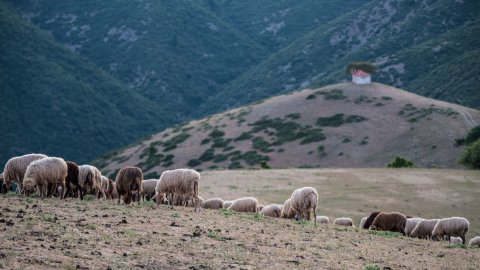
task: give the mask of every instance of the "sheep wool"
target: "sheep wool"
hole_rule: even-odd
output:
[[[8,160],[4,167],[3,174],[3,178],[6,189],[9,190],[12,182],[16,182],[19,186],[21,191],[22,188],[24,177],[26,171],[31,162],[48,157],[42,154],[27,154],[20,156],[14,157]]]
[[[472,247],[480,248],[480,236],[477,236],[471,239],[470,240],[468,244],[468,246],[474,248]]]
[[[43,199],[46,196],[52,196],[55,189],[56,191],[57,184],[61,186],[63,192],[65,189],[65,179],[67,175],[67,164],[63,159],[55,157],[46,157],[48,158],[39,159],[34,161],[30,163],[26,170],[23,182],[28,186],[24,191],[28,194],[33,191],[34,186],[38,186],[40,194]],[[48,194],[48,188],[49,184],[52,188],[50,194]],[[61,197],[63,198],[63,194]]]
[[[291,199],[287,199],[284,203],[281,214],[281,218],[290,219],[294,218],[295,217],[295,213],[292,208],[291,205]]]
[[[407,236],[410,236],[411,233],[417,224],[419,222],[424,219],[420,218],[416,217],[418,218],[407,218],[407,220],[404,231]]]
[[[155,195],[155,189],[157,184],[159,180],[157,179],[147,179],[142,182],[142,192],[141,196],[143,201],[145,201],[145,196],[147,197],[147,201],[148,200]]]
[[[330,223],[330,221],[328,217],[326,216],[317,216],[316,218],[316,222],[322,224],[326,224]]]
[[[405,235],[405,227],[407,218],[404,214],[397,212],[381,212],[381,213],[377,215],[369,229],[375,230],[386,231],[399,232]]]
[[[207,209],[218,209],[223,208],[223,203],[224,203],[223,199],[219,198],[212,198],[204,201],[204,208]]]
[[[433,230],[438,221],[438,219],[430,219],[428,220],[424,219],[419,221],[413,230],[411,231],[410,236],[415,238],[430,239],[431,239]]]
[[[258,213],[259,209],[258,205],[259,205],[257,199],[252,197],[242,197],[244,198],[240,198],[233,201],[232,205],[227,208],[231,210],[238,212],[247,212]]]
[[[366,222],[368,218],[369,217],[363,217],[360,222],[359,227],[359,228],[363,229]]]
[[[272,204],[270,205],[264,206],[262,210],[260,212],[261,215],[277,218],[279,218],[281,214],[281,212],[283,205],[279,204]]]
[[[345,226],[354,227],[353,220],[350,218],[346,217],[342,217],[340,218],[336,218],[333,222],[334,226],[335,225]]]
[[[227,209],[232,205],[233,201],[224,201],[222,205],[222,208]]]
[[[65,180],[66,184],[66,188],[65,192],[64,197],[69,196],[78,196],[82,191],[79,184],[79,168],[77,164],[75,162],[71,161],[66,161],[67,167],[67,176]],[[83,197],[83,195],[80,196]]]
[[[316,209],[318,202],[318,194],[315,188],[309,187],[305,187],[294,190],[291,196],[291,205],[292,209],[295,213],[296,219],[302,218],[305,220],[311,220],[311,212],[313,212],[314,223],[316,226]]]
[[[372,224],[374,220],[380,212],[372,212],[368,217],[363,226],[363,229],[369,229]]]
[[[155,195],[157,202],[157,207],[166,195],[170,207],[174,208],[172,204],[174,194],[182,195],[185,198],[193,198],[194,202],[195,212],[200,208],[199,202],[200,203],[198,196],[199,196],[199,190],[200,174],[196,171],[192,169],[176,169],[174,170],[168,170],[163,172],[157,185],[155,189],[156,193]]]
[[[137,201],[140,205],[140,197],[142,186],[143,177],[143,173],[141,169],[137,167],[123,167],[118,173],[115,181],[118,194],[118,199],[117,203],[120,204],[120,200],[123,195],[123,200],[125,205],[129,205],[133,199],[133,191],[137,191]]]
[[[446,235],[449,241],[452,236],[457,237],[461,237],[462,241],[462,244],[466,244],[466,240],[465,236],[469,229],[469,221],[462,217],[452,217],[448,218],[444,218],[440,219],[433,229],[432,234],[432,238],[441,238]]]

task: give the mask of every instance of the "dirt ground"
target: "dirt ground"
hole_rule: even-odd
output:
[[[361,229],[319,225],[265,217],[253,214],[235,213],[225,210],[207,210],[195,213],[192,208],[177,207],[172,211],[163,206],[156,210],[149,202],[132,206],[117,205],[116,202],[99,200],[85,201],[69,198],[64,201],[56,198],[48,199],[26,198],[9,194],[0,196],[0,268],[13,269],[254,269],[360,269],[370,266],[389,267],[393,269],[480,269],[480,249],[465,248],[442,242],[435,242],[392,235],[378,235]],[[202,173],[200,190],[203,197],[222,197],[231,199],[245,195],[257,196],[263,204],[281,202],[297,187],[307,185],[316,187],[320,195],[318,213],[336,217],[342,215],[354,217],[356,221],[370,210],[396,208],[411,213],[448,216],[456,208],[458,214],[469,218],[474,232],[478,233],[478,194],[480,183],[479,172],[447,170],[342,170],[303,170],[294,169],[261,171],[215,171]],[[391,192],[381,196],[386,189]]]

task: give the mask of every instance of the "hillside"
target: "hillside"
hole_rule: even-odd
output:
[[[480,112],[469,108],[421,97],[399,89],[380,84],[360,86],[344,83],[317,89],[309,89],[271,98],[257,103],[170,128],[130,147],[116,151],[104,156],[94,163],[102,169],[103,174],[114,174],[120,168],[127,165],[138,165],[150,176],[157,176],[165,169],[189,166],[201,169],[258,167],[262,159],[274,168],[303,167],[383,167],[398,154],[412,160],[418,167],[437,167],[456,168],[461,166],[456,161],[464,149],[454,146],[454,139],[464,137],[470,128],[480,121]]]
[[[219,94],[211,98],[203,109],[208,112],[213,108],[227,109],[280,93],[285,93],[295,89],[336,83],[349,78],[345,73],[345,67],[352,61],[368,61],[376,63],[379,67],[379,73],[372,78],[376,81],[405,89],[412,92],[472,107],[480,107],[477,89],[479,58],[469,58],[469,64],[462,61],[468,54],[473,55],[480,45],[480,41],[477,37],[479,24],[477,11],[480,10],[480,1],[410,1],[378,0],[372,1],[358,9],[318,27],[299,38],[234,80]],[[469,71],[458,80],[449,74],[464,73],[461,71]],[[440,69],[445,73],[432,72]],[[461,86],[453,83],[461,81]],[[445,85],[436,81],[447,82]]]
[[[480,253],[478,249],[467,248],[442,242],[408,238],[392,234],[377,234],[364,230],[328,225],[318,225],[265,217],[253,214],[209,209],[196,213],[190,208],[177,207],[169,211],[163,206],[154,210],[149,202],[126,207],[115,202],[98,200],[84,201],[68,198],[59,204],[57,199],[24,198],[0,194],[3,204],[0,216],[0,236],[2,240],[0,267],[20,269],[26,268],[103,269],[188,269],[292,269],[362,269],[367,266],[377,269],[476,269],[480,267]],[[471,229],[467,239],[479,234],[478,200],[476,196],[480,190],[480,177],[477,171],[453,170],[385,170],[345,169],[327,170],[282,170],[209,171],[201,174],[200,194],[206,198],[221,196],[227,200],[246,195],[258,197],[262,203],[283,202],[293,189],[305,185],[316,187],[320,195],[317,214],[326,214],[330,217],[351,216],[357,225],[359,219],[375,209],[398,210],[424,217],[442,217],[452,215],[463,215],[471,220]]]
[[[10,157],[20,154],[35,152],[40,152],[50,155],[59,156],[79,162],[85,162],[113,148],[120,147],[149,133],[160,130],[171,123],[171,117],[165,114],[163,108],[155,105],[97,67],[54,41],[49,35],[30,24],[22,20],[20,16],[5,3],[0,2],[0,94],[0,161],[1,167]]]

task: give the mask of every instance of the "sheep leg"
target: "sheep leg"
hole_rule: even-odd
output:
[[[62,181],[61,185],[62,187],[62,193],[61,191],[60,197],[61,199],[65,199],[66,197],[66,192],[65,185]]]
[[[103,188],[100,190],[102,191],[103,199],[104,200],[108,199],[107,198],[107,196]]]
[[[466,241],[465,232],[460,236],[462,239],[462,244],[465,245]]]
[[[140,198],[141,200],[140,193],[140,187],[137,191],[138,203],[139,206],[140,204]]]

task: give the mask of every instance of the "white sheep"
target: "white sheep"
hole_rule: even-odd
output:
[[[141,196],[143,201],[145,201],[145,195],[147,195],[147,200],[148,200],[155,195],[155,189],[157,184],[159,180],[157,179],[146,179],[148,180],[143,180],[142,185],[142,192]]]
[[[347,226],[355,227],[351,218],[346,217],[342,217],[340,218],[336,218],[333,222],[334,225]]]
[[[294,218],[295,217],[295,213],[292,208],[291,205],[291,200],[289,197],[284,203],[281,214],[281,218],[290,219]]]
[[[259,209],[258,205],[259,205],[258,201],[256,198],[250,197],[245,197],[234,200],[233,202],[228,208],[228,210],[232,210],[238,212],[247,212],[258,213]]]
[[[322,224],[326,224],[330,223],[330,221],[329,217],[325,216],[317,216],[316,218],[316,222]]]
[[[282,204],[273,204],[265,206],[263,208],[260,212],[262,215],[271,217],[278,218],[280,217],[283,206]]]
[[[480,248],[480,236],[477,236],[471,239],[470,240],[468,244],[468,246],[472,248],[473,247],[475,247]]]
[[[429,239],[431,239],[433,230],[438,221],[438,219],[432,219],[428,220],[424,219],[418,222],[412,231],[411,230],[410,236],[414,238]]]
[[[449,242],[452,244],[462,244],[462,238],[460,237],[451,237]]]
[[[359,227],[359,228],[363,229],[366,222],[368,218],[368,215],[367,217],[363,217],[360,222]]]
[[[448,218],[444,218],[440,219],[433,229],[432,234],[432,238],[441,238],[446,236],[448,241],[453,236],[462,238],[462,244],[465,244],[466,240],[465,236],[469,229],[469,221],[462,217],[452,217]]]
[[[233,201],[231,200],[227,201],[224,201],[222,205],[222,208],[227,209],[232,205]]]
[[[318,193],[314,188],[310,187],[305,187],[294,190],[291,196],[291,205],[292,209],[295,213],[295,219],[297,220],[301,218],[304,220],[311,220],[311,212],[313,211],[314,224],[316,225],[316,209],[318,202]]]
[[[163,198],[167,197],[168,201],[169,207],[173,208],[172,202],[174,194],[182,195],[186,197],[192,197],[194,201],[195,210],[196,212],[199,206],[199,201],[198,194],[199,196],[198,188],[200,180],[200,174],[196,171],[192,169],[177,169],[173,170],[168,170],[163,172],[159,180],[155,189],[156,193],[155,196],[157,204],[157,208]]]
[[[188,207],[195,207],[193,198],[190,197],[185,200],[185,206]],[[204,201],[203,197],[199,196],[198,197],[198,203],[200,208],[203,209],[204,207]]]
[[[21,191],[23,187],[22,188],[25,173],[28,166],[32,162],[40,159],[48,157],[42,154],[27,154],[25,155],[19,156],[9,159],[5,165],[3,173],[4,183],[7,191],[9,190],[12,182],[16,182],[19,188],[17,190]]]
[[[95,192],[98,198],[99,191],[100,192],[102,192],[103,198],[106,199],[106,195],[105,192],[101,186],[102,185],[101,174],[99,170],[95,167],[90,165],[83,165],[79,166],[79,184],[83,191],[83,195],[87,194],[87,192]],[[83,199],[83,196],[81,196],[81,199]]]
[[[31,162],[26,171],[24,176],[23,183],[23,192],[25,192],[27,196],[38,186],[42,200],[45,196],[49,195],[51,196],[56,189],[57,191],[57,186],[59,183],[63,190],[65,190],[65,179],[67,175],[67,164],[63,159],[55,157],[46,157],[48,158],[39,159]],[[47,190],[49,185],[52,187],[50,195]],[[64,197],[62,192],[61,198]]]
[[[416,217],[415,217],[413,218],[407,218],[407,219],[404,231],[406,236],[410,236],[411,233],[417,224],[419,222],[424,219]]]
[[[207,209],[218,209],[223,208],[223,203],[224,203],[223,199],[219,198],[212,198],[204,201],[204,208]]]
[[[108,178],[102,175],[101,178],[101,188],[105,194],[105,196],[107,191],[108,193],[110,182]],[[97,191],[97,199],[100,198],[98,197],[99,193]],[[104,199],[108,197],[106,195]]]

